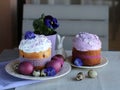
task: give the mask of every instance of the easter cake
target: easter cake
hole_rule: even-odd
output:
[[[36,68],[41,68],[39,69],[43,68],[46,63],[50,60],[51,56],[51,51],[52,45],[51,47],[51,42],[47,37],[43,35],[39,35],[32,33],[34,32],[27,31],[29,32],[26,32],[24,39],[22,39],[19,45],[19,54],[21,58],[21,59],[30,61],[31,62],[35,65],[33,66],[36,66]]]
[[[88,66],[92,66],[100,64],[101,56],[101,42],[98,36],[97,35],[85,32],[79,32],[79,34],[78,34],[73,38],[73,42],[72,55],[72,62],[77,65],[80,66],[78,65]]]

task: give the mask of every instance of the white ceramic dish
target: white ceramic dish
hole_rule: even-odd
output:
[[[70,72],[71,70],[71,66],[68,62],[64,62],[64,64],[61,70],[59,71],[61,72],[59,72],[54,76],[38,77],[30,76],[20,74],[16,72],[13,68],[14,64],[18,63],[20,61],[16,60],[14,61],[13,61],[7,64],[5,67],[6,72],[11,75],[15,77],[24,79],[37,80],[46,80],[58,78],[64,76]]]
[[[101,63],[97,65],[93,66],[77,66],[72,63],[72,56],[69,56],[67,59],[67,60],[71,65],[71,66],[79,68],[90,69],[99,68],[104,66],[108,64],[108,60],[104,57],[101,58]]]

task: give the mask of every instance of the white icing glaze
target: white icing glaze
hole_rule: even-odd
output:
[[[29,53],[36,52],[44,51],[48,49],[49,48],[51,48],[52,43],[51,42],[46,36],[42,35],[35,35],[36,37],[32,39],[22,39],[19,46],[19,49],[24,51],[25,52]]]

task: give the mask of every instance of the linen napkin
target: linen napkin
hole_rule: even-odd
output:
[[[0,90],[14,88],[20,86],[26,85],[34,83],[41,82],[40,80],[29,80],[17,78],[10,75],[5,71],[5,65],[9,63],[11,61],[7,61],[5,62],[1,62],[0,65]]]

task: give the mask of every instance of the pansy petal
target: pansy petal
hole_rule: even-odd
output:
[[[56,23],[58,23],[56,18],[53,18],[53,22]]]
[[[53,17],[49,15],[45,16],[44,20],[48,19],[51,20],[53,19]]]
[[[51,22],[48,18],[46,21],[45,19],[45,24],[49,29],[51,26],[50,22]]]
[[[54,24],[52,25],[53,29],[55,29],[60,25],[56,24]]]
[[[83,64],[82,60],[79,58],[77,58],[74,60],[74,64],[77,66],[82,66]]]
[[[24,38],[26,39],[30,39],[35,38],[35,34],[31,31],[27,31],[25,34]]]
[[[52,76],[56,75],[56,72],[54,68],[52,67],[47,67],[47,69],[46,67],[44,71],[47,75],[48,76]]]

